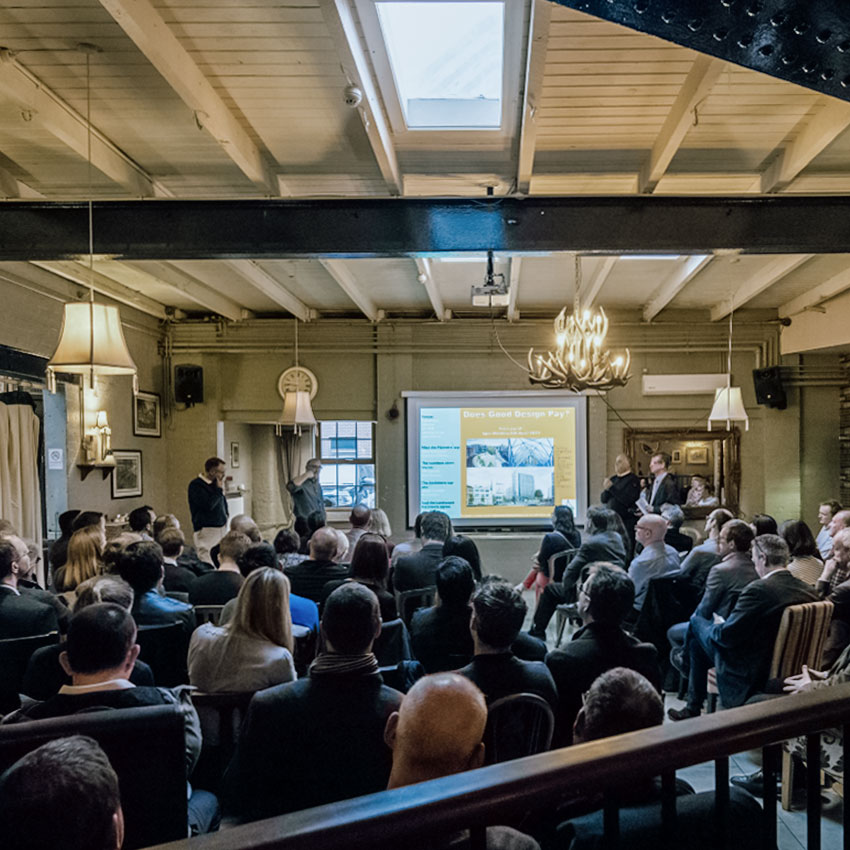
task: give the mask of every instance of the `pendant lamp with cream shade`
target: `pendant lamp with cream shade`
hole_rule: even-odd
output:
[[[65,304],[59,343],[47,366],[48,389],[52,392],[56,390],[55,374],[59,372],[89,376],[92,387],[96,376],[133,375],[133,393],[137,393],[137,368],[126,346],[118,308],[95,302],[91,279],[94,253],[93,234],[93,208],[91,181],[92,158],[91,149],[91,90],[90,71],[91,53],[99,51],[94,45],[80,44],[77,48],[86,54],[86,98],[87,150],[89,191],[88,210],[88,266],[90,277],[88,301]]]
[[[296,317],[294,343],[295,365],[283,373],[279,381],[279,389],[283,398],[283,409],[280,417],[276,425],[279,433],[283,427],[293,427],[295,434],[300,434],[302,427],[312,427],[317,425],[317,421],[312,410],[311,401],[317,389],[316,379],[312,372],[299,365],[298,348],[298,329],[299,321]]]
[[[734,301],[730,298],[727,374],[727,382],[726,387],[718,388],[715,392],[715,400],[708,419],[707,430],[712,431],[712,421],[725,423],[726,430],[730,429],[733,422],[744,422],[745,430],[749,430],[749,422],[743,401],[741,387],[732,387],[731,376],[732,344],[733,328]]]

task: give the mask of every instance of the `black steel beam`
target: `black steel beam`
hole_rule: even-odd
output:
[[[850,100],[850,15],[847,0],[556,0],[559,4],[651,34],[675,43],[835,97]]]
[[[749,253],[817,253],[850,252],[850,197],[765,196],[737,198],[704,197],[694,198],[642,196],[602,197],[582,196],[555,198],[430,199],[199,201],[156,200],[95,202],[93,209],[95,253],[128,260],[166,260],[242,258],[358,257],[491,250],[512,253],[571,251],[606,253],[683,253],[733,249]],[[86,203],[14,202],[0,203],[0,261],[53,260],[85,255],[89,247]]]

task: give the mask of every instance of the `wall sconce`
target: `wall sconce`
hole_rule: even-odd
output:
[[[107,415],[105,410],[97,410],[95,426],[87,432],[84,445],[87,463],[94,466],[114,466],[115,462],[111,447],[111,429],[108,423]]]

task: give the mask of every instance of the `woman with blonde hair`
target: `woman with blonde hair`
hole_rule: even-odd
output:
[[[280,570],[263,567],[250,573],[240,589],[233,618],[224,627],[206,623],[197,628],[191,638],[188,654],[189,679],[191,684],[207,692],[242,692],[255,691],[293,680],[296,676],[293,657],[294,645],[289,604],[289,580]]]
[[[97,526],[86,526],[74,532],[69,541],[67,549],[67,560],[65,564],[57,569],[53,578],[54,587],[57,593],[73,593],[79,584],[102,573],[103,539],[101,529]]]

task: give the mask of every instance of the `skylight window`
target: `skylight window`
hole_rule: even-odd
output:
[[[376,9],[406,124],[409,129],[499,129],[501,125],[504,40],[504,4],[500,2],[376,2]]]

